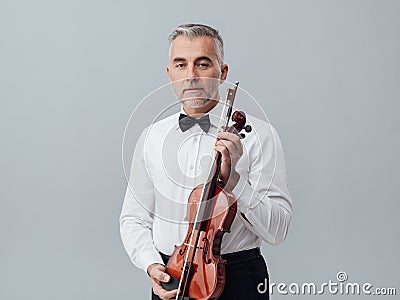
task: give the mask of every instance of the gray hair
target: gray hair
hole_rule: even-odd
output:
[[[224,57],[223,41],[221,36],[217,30],[207,25],[201,24],[182,24],[175,29],[171,32],[168,39],[170,43],[176,38],[181,35],[185,37],[198,37],[207,36],[213,38],[215,42],[218,63],[219,62],[222,66]]]

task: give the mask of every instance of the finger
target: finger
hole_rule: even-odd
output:
[[[167,292],[167,290],[166,290],[161,286],[160,282],[154,279],[152,279],[152,287],[155,294],[161,297],[165,292]]]
[[[236,134],[228,132],[219,132],[217,136],[218,139],[230,140],[236,144],[236,143],[240,143],[241,140],[239,136]]]
[[[156,279],[150,277],[152,285],[156,284],[159,285],[160,285],[160,281]]]
[[[225,145],[223,145],[217,144],[214,149],[219,152],[220,152],[222,156],[222,160],[225,164],[226,163],[230,164],[231,159],[229,151]]]
[[[228,185],[230,181],[231,175],[233,171],[232,171],[235,167],[235,162],[231,162],[231,157],[229,156],[229,152],[225,146],[216,146],[216,150],[222,153],[221,166],[219,177],[224,184],[230,189],[230,187],[228,187]]]
[[[235,158],[237,158],[241,156],[243,152],[241,145],[240,146],[236,145],[233,142],[226,140],[222,141],[217,141],[215,145],[226,146],[231,156]]]
[[[221,161],[221,166],[220,177],[222,180],[222,181],[226,183],[229,177],[229,175],[231,172],[232,167],[231,158],[229,154],[229,152],[225,146],[216,146],[215,149],[216,151],[220,152],[222,156]]]
[[[159,297],[162,292],[162,287],[159,282],[160,281],[154,280],[156,279],[151,279],[153,292]]]
[[[239,153],[239,157],[241,154],[242,156],[243,150],[242,144],[240,139],[237,135],[229,133],[228,132],[229,136],[226,137],[228,138],[222,138],[226,135],[221,135],[221,139],[220,139],[215,143],[218,144],[218,143],[221,144],[222,143],[228,145],[228,144],[232,144],[233,145],[235,150]],[[231,149],[232,152],[233,150],[233,148],[229,148]],[[226,132],[223,132],[220,134],[224,133]]]
[[[175,290],[167,291],[163,294],[163,297],[166,299],[172,299],[176,297],[178,290],[179,289],[173,289]]]
[[[223,159],[225,163],[229,163],[228,160],[234,166],[236,166],[236,164],[242,155],[242,151],[238,151],[234,145],[233,144],[233,143],[225,141],[224,143],[216,143],[216,149],[220,150],[223,157]],[[226,148],[228,153],[224,152],[221,147],[222,147]]]
[[[162,299],[170,299],[176,296],[178,290],[176,289],[169,291],[164,289],[161,285],[157,284],[153,284],[153,292]]]
[[[161,266],[160,267],[154,268],[152,270],[150,274],[151,278],[153,278],[159,281],[163,282],[167,282],[170,280],[170,276],[162,270],[164,269],[165,271],[165,268]]]

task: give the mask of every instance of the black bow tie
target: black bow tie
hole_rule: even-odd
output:
[[[210,127],[210,121],[209,116],[208,114],[198,119],[191,117],[181,113],[179,117],[179,126],[183,133],[184,132],[191,128],[195,123],[199,124],[199,125],[203,131],[207,133],[209,131]]]

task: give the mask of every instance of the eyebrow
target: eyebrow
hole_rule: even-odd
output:
[[[186,59],[179,57],[175,57],[177,58],[174,58],[172,62],[174,63],[177,62],[186,61]]]
[[[208,56],[200,56],[195,59],[195,62],[202,60],[205,60],[211,63],[212,63],[211,57],[210,59]],[[181,57],[175,57],[172,62],[174,63],[179,62],[186,61],[186,59]]]
[[[211,63],[212,63],[211,57],[210,59],[208,56],[201,56],[197,58],[196,58],[195,62],[196,60],[196,62],[201,60],[205,60]]]

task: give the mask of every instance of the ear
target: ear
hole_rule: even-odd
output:
[[[166,71],[169,81],[171,81],[170,74],[170,72],[169,74],[170,70],[168,66],[166,67]]]
[[[221,67],[220,83],[221,84],[226,80],[228,72],[228,68],[229,69],[227,64],[223,64]]]

